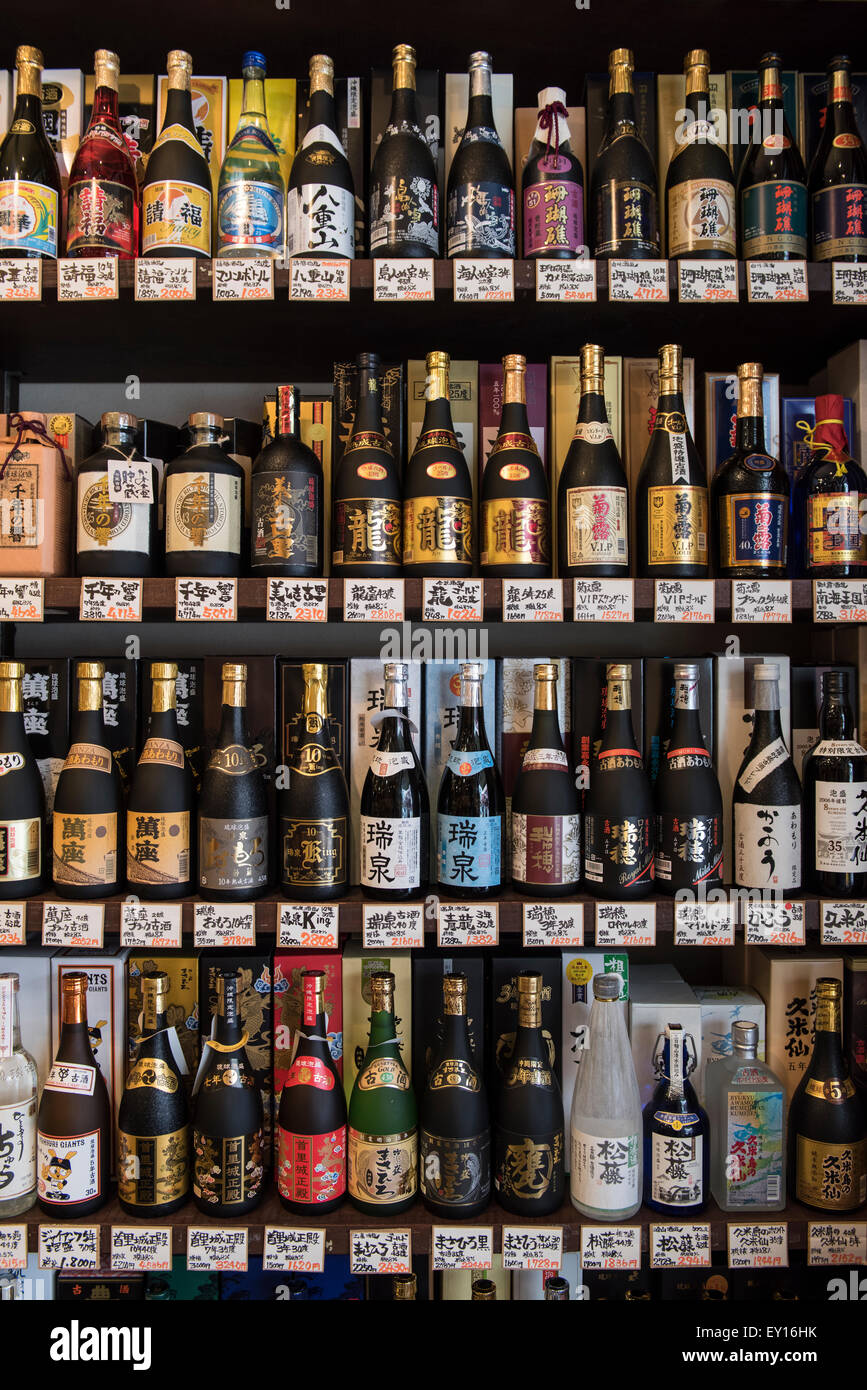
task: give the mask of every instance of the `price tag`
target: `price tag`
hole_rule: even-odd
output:
[[[350,297],[350,261],[346,259],[330,259],[294,256],[290,260],[289,300],[310,301],[348,301]]]
[[[814,621],[818,623],[850,622],[855,623],[867,622],[867,581],[829,579],[814,581],[813,596],[813,611]]]
[[[789,261],[759,261],[751,260],[746,262],[748,299],[749,303],[808,302],[807,264],[805,260]]]
[[[29,259],[6,257],[0,259],[0,301],[42,301],[42,260],[37,258]]]
[[[85,949],[101,949],[103,945],[104,925],[104,904],[88,904],[57,902],[47,902],[43,904],[42,941],[43,947],[71,947]]]
[[[28,1259],[27,1230],[26,1225],[12,1225],[4,1223],[0,1225],[0,1270],[10,1270],[26,1268]]]
[[[234,302],[254,300],[274,300],[274,261],[270,258],[219,257],[212,260],[212,297],[215,302]]]
[[[612,301],[635,302],[669,302],[668,262],[664,260],[635,260],[613,259],[608,262],[609,272],[609,297]]]
[[[467,303],[514,302],[514,262],[510,260],[489,260],[469,258],[455,258],[453,264],[454,303]]]
[[[867,904],[863,901],[847,901],[823,901],[820,906],[820,938],[822,946],[867,946]]]
[[[187,301],[196,299],[196,257],[183,257],[175,259],[138,258],[135,262],[135,301]]]
[[[113,1272],[153,1272],[170,1271],[172,1267],[172,1228],[168,1226],[160,1227],[136,1226],[130,1227],[112,1226],[110,1236],[110,1263]]]
[[[651,1224],[649,1240],[651,1269],[701,1268],[711,1267],[711,1229],[709,1223],[681,1223],[675,1224]]]
[[[864,264],[832,262],[832,304],[836,306],[862,306],[867,304],[867,268]]]
[[[205,902],[194,904],[194,944],[196,948],[213,947],[229,947],[254,948],[256,943],[255,906],[237,903],[219,904]]]
[[[59,303],[89,300],[117,300],[119,295],[118,282],[118,257],[57,259],[57,299]]]
[[[728,1268],[783,1268],[788,1266],[788,1227],[786,1222],[776,1223],[754,1223],[746,1224],[728,1223]]]
[[[745,902],[745,940],[747,945],[796,946],[805,945],[805,907],[803,902],[786,901],[777,903]]]
[[[338,932],[339,912],[338,905],[329,903],[311,904],[281,903],[279,910],[278,943],[280,948],[338,950]]]
[[[81,580],[79,621],[122,621],[132,623],[141,622],[143,582],[141,578],[128,579],[86,577]]]
[[[403,622],[405,607],[405,581],[401,579],[384,581],[349,579],[344,581],[344,621]]]
[[[26,941],[26,903],[0,903],[0,946],[7,946],[24,945]]]
[[[150,459],[134,460],[123,458],[116,458],[109,461],[107,468],[109,502],[124,504],[149,503],[154,501],[153,480],[153,463]]]
[[[633,904],[596,902],[596,915],[595,943],[597,947],[613,948],[651,946],[656,945],[656,903]]]
[[[737,303],[739,299],[738,282],[738,264],[736,260],[681,260],[678,264],[678,303]]]
[[[734,579],[732,583],[732,621],[743,623],[792,623],[792,591],[791,580],[770,580]]]
[[[632,622],[634,618],[634,579],[574,579],[573,604],[573,619],[577,622]]]
[[[507,622],[545,621],[563,621],[563,581],[558,579],[544,580],[503,580],[503,620]]]
[[[180,903],[161,904],[127,901],[121,904],[120,946],[141,949],[180,948],[182,943],[182,909]]]
[[[373,1230],[350,1230],[350,1268],[352,1273],[369,1275],[411,1273],[411,1233],[409,1229],[391,1230]]]
[[[219,1271],[245,1273],[248,1267],[248,1229],[241,1227],[203,1227],[189,1226],[187,1233],[187,1268],[189,1272],[200,1272]]]
[[[325,1228],[296,1229],[280,1226],[265,1226],[264,1231],[262,1265],[263,1271],[281,1272],[320,1273],[324,1271],[325,1249]]]
[[[0,579],[0,622],[42,622],[44,618],[44,579],[40,578],[30,579]]]
[[[576,259],[566,260],[536,259],[536,302],[597,302],[597,273],[595,260]]]
[[[810,1223],[808,1225],[808,1264],[817,1266],[862,1265],[867,1264],[867,1222]]]
[[[502,1231],[502,1261],[504,1269],[555,1271],[562,1265],[563,1241],[563,1226],[544,1226],[522,1227],[504,1225]]]
[[[52,1225],[40,1224],[38,1228],[38,1263],[40,1269],[53,1270],[88,1270],[97,1268],[100,1260],[99,1227],[82,1225]]]
[[[674,940],[676,946],[733,946],[735,942],[735,904],[728,901],[706,902],[696,902],[676,901],[674,905]]]
[[[523,944],[524,948],[547,947],[579,947],[583,945],[583,928],[584,906],[580,903],[546,902],[525,902],[522,906],[523,932]]]
[[[388,906],[365,902],[362,906],[363,918],[363,948],[381,952],[404,948],[424,948],[424,903]]]
[[[637,1270],[641,1268],[641,1227],[625,1225],[610,1226],[581,1225],[581,1250],[580,1263],[582,1270],[604,1271],[609,1270]]]
[[[434,297],[434,259],[402,259],[374,259],[374,302],[432,301]]]
[[[654,586],[655,603],[654,620],[659,622],[715,623],[715,582],[711,580],[690,581],[673,579],[657,579]]]
[[[499,937],[498,904],[448,903],[439,901],[437,918],[438,945],[440,949],[497,945]]]
[[[237,580],[233,578],[218,579],[202,578],[176,578],[176,621],[235,621],[237,617]]]
[[[483,618],[483,581],[479,579],[423,579],[422,622],[481,622]]]
[[[327,579],[310,581],[275,578],[269,578],[267,582],[267,604],[266,615],[268,621],[282,621],[323,623],[327,621],[329,587]]]
[[[491,1269],[493,1261],[493,1226],[445,1226],[433,1225],[431,1236],[432,1262],[434,1271]]]

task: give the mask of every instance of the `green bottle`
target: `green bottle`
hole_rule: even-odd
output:
[[[395,975],[383,972],[371,975],[371,1024],[367,1052],[350,1097],[347,1172],[349,1198],[362,1213],[395,1216],[413,1206],[417,1181],[417,1105],[408,1073],[402,1059],[396,1033],[394,1006]]]
[[[244,83],[241,115],[221,169],[218,191],[217,222],[218,257],[278,258],[283,255],[285,186],[277,149],[272,138],[266,114],[264,85],[266,69],[264,55],[248,51],[241,60]]]

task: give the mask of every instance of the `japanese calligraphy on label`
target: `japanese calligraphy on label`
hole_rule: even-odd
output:
[[[176,583],[176,620],[181,621],[235,621],[237,617],[237,580],[233,578],[208,579],[204,578],[177,578]]]
[[[194,943],[196,948],[228,946],[235,947],[255,947],[255,906],[236,903],[223,904],[207,903],[196,903],[194,910]]]
[[[57,302],[96,300],[116,300],[118,296],[118,259],[114,255],[105,258],[57,259]]]
[[[0,946],[25,945],[26,935],[26,903],[5,903],[0,903]]]
[[[735,904],[728,901],[696,903],[676,901],[674,905],[674,932],[675,946],[694,945],[725,946],[734,945],[736,908]]]
[[[434,299],[434,259],[384,259],[374,259],[374,301],[381,302],[427,301]]]
[[[573,594],[573,619],[577,622],[632,622],[634,618],[634,581],[629,579],[575,579]]]
[[[405,605],[405,580],[374,581],[353,579],[344,581],[344,621],[403,622]]]
[[[121,621],[139,623],[142,617],[142,602],[143,580],[139,578],[124,579],[112,578],[83,578],[81,582],[79,616],[80,621]]]
[[[432,1262],[434,1271],[471,1269],[490,1269],[493,1261],[493,1226],[444,1226],[436,1225],[432,1227],[431,1240]]]
[[[609,270],[609,298],[614,301],[639,302],[668,302],[669,296],[668,262],[664,260],[629,260],[613,259],[608,262]]]
[[[650,1268],[670,1269],[681,1268],[700,1268],[709,1267],[711,1263],[711,1231],[709,1223],[684,1223],[680,1224],[652,1224],[650,1228]]]
[[[187,1234],[187,1267],[189,1272],[221,1271],[228,1272],[246,1272],[248,1265],[248,1229],[244,1227],[205,1227],[189,1226]]]
[[[136,259],[135,264],[135,301],[187,301],[196,299],[196,258],[183,257],[175,259]]]
[[[596,902],[596,915],[595,944],[600,947],[647,946],[656,944],[656,904],[627,904],[614,902],[608,903]]]
[[[747,623],[790,623],[792,619],[792,586],[789,580],[771,580],[733,579],[732,584],[732,621]]]
[[[44,581],[41,577],[29,579],[0,579],[0,621],[21,622],[42,622],[44,618]]]
[[[808,1264],[821,1266],[840,1265],[867,1265],[867,1222],[808,1223]]]
[[[563,580],[503,580],[503,620],[507,622],[542,621],[563,621]]]
[[[597,272],[595,260],[576,259],[572,260],[549,260],[538,258],[536,262],[536,302],[597,302]]]
[[[348,301],[350,297],[350,261],[346,259],[318,259],[307,257],[293,256],[290,261],[289,299],[294,300],[311,301]]]
[[[580,903],[538,902],[533,903],[525,902],[522,907],[523,931],[523,947],[528,948],[549,946],[554,947],[574,947],[583,945],[584,905]]]
[[[701,580],[691,581],[671,579],[657,579],[654,588],[654,618],[656,622],[680,622],[713,623],[715,619],[715,585],[713,580]]]
[[[504,1225],[502,1231],[502,1259],[504,1269],[558,1270],[562,1262],[563,1238],[563,1226],[544,1226],[522,1227]]]
[[[590,1225],[581,1225],[581,1251],[580,1262],[582,1270],[636,1270],[641,1268],[641,1227],[620,1225],[610,1227]]]
[[[42,945],[54,947],[73,947],[85,949],[100,949],[103,945],[104,919],[104,904],[88,904],[53,902],[45,902],[43,906],[42,935]]]
[[[274,261],[270,258],[220,258],[212,259],[212,298],[217,302],[260,300],[274,300]]]
[[[438,947],[443,948],[457,948],[475,946],[492,946],[497,944],[499,937],[498,904],[448,903],[439,901],[437,919]]]
[[[40,1224],[38,1230],[38,1262],[41,1269],[89,1270],[97,1268],[100,1259],[99,1226],[75,1226],[67,1225],[57,1226]]]
[[[825,901],[821,902],[820,937],[822,945],[860,946],[867,945],[867,901]]]
[[[409,1229],[386,1230],[350,1230],[350,1272],[357,1274],[394,1274],[411,1272],[411,1233]]]
[[[786,1223],[754,1223],[742,1225],[728,1222],[728,1264],[730,1268],[780,1268],[788,1266],[788,1227]]]
[[[738,285],[738,262],[733,259],[710,260],[691,259],[678,261],[678,298],[680,303],[702,303],[737,302],[739,298]]]
[[[326,622],[328,617],[328,581],[324,579],[310,581],[275,578],[269,578],[267,582],[267,621]]]
[[[0,259],[0,301],[40,301],[42,297],[42,262],[40,258],[24,259],[6,257]]]
[[[0,1270],[12,1270],[26,1267],[28,1258],[27,1229],[26,1225],[14,1225],[3,1223],[0,1227]]]
[[[133,1272],[140,1271],[151,1272],[170,1271],[172,1266],[172,1228],[168,1226],[162,1227],[135,1226],[131,1227],[111,1226],[110,1255],[111,1269],[115,1272]]]
[[[262,1265],[264,1271],[282,1272],[319,1273],[324,1270],[325,1252],[325,1228],[298,1228],[267,1226],[264,1229]]]
[[[283,903],[279,906],[278,946],[286,948],[337,950],[338,946],[338,933],[339,911],[337,904],[325,903],[317,904]]]
[[[747,945],[795,946],[805,944],[805,906],[803,902],[784,901],[776,903],[745,902],[745,939]]]
[[[364,902],[362,907],[363,917],[363,943],[365,948],[382,952],[408,947],[424,947],[424,907],[423,903],[390,906]]]
[[[444,579],[423,579],[422,621],[426,622],[483,621],[483,581],[478,579],[444,578]]]
[[[831,622],[853,622],[858,623],[867,621],[867,581],[829,579],[814,581],[813,596],[814,621],[818,623]]]
[[[128,902],[121,903],[120,934],[122,947],[153,949],[180,948],[182,939],[182,909],[180,903],[154,903]]]
[[[851,263],[832,262],[832,304],[836,306],[862,306],[867,304],[867,266],[861,263]]]
[[[748,260],[746,264],[748,299],[751,303],[808,302],[807,264],[805,260],[778,261],[768,261]]]
[[[510,260],[491,260],[467,258],[454,258],[453,263],[454,302],[458,303],[477,302],[510,302],[514,300],[514,262]]]

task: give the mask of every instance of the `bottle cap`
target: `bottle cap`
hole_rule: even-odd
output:
[[[222,668],[222,680],[225,682],[238,682],[247,680],[247,668],[245,664],[239,663],[225,663]]]
[[[101,416],[101,424],[104,430],[109,429],[118,429],[134,431],[138,428],[138,417],[127,412],[104,412]]]
[[[478,51],[470,54],[468,69],[471,73],[474,69],[485,68],[491,68],[493,59],[490,54],[483,51]]]
[[[763,369],[762,364],[754,362],[744,363],[739,365],[737,371],[739,381],[754,379],[761,381],[763,377]]]
[[[168,973],[164,971],[148,971],[143,974],[142,979],[142,988],[161,996],[169,993],[170,983],[170,979]]]
[[[527,360],[525,356],[518,354],[508,354],[502,358],[502,364],[505,371],[511,371],[526,372]]]
[[[389,662],[384,664],[384,673],[386,681],[395,681],[404,682],[408,680],[408,664],[399,662]]]
[[[569,1281],[561,1276],[551,1276],[545,1280],[544,1289],[546,1301],[569,1301]]]
[[[370,975],[371,1007],[373,1012],[388,1012],[393,1009],[395,978],[392,972],[378,972]]]
[[[683,347],[675,343],[661,346],[658,355],[659,373],[664,376],[680,375],[682,371],[683,357]]]
[[[375,353],[361,353],[356,356],[356,365],[358,369],[366,369],[375,373],[379,372],[381,361],[379,354]]]
[[[753,670],[753,679],[758,680],[775,681],[779,679],[779,666],[775,663],[758,663]]]
[[[468,983],[467,976],[460,974],[445,974],[443,978],[443,994],[446,1001],[451,999],[458,1000],[465,1000],[467,996]]]
[[[472,1285],[472,1301],[496,1301],[496,1285],[492,1280],[486,1279],[476,1279]]]
[[[759,67],[781,67],[782,63],[782,58],[780,54],[776,52],[768,52],[761,57]]]
[[[612,51],[609,56],[608,69],[609,73],[616,67],[627,67],[631,73],[634,69],[634,59],[632,51],[626,48],[619,48]]]
[[[310,662],[306,663],[302,663],[302,676],[305,681],[312,680],[324,683],[327,679],[326,667],[324,663],[316,662]]]
[[[593,984],[594,998],[603,1001],[610,1001],[619,999],[622,987],[622,978],[620,974],[613,972],[606,972],[594,975]]]
[[[167,56],[167,70],[180,69],[191,75],[193,68],[193,61],[191,55],[183,50],[171,50]]]
[[[840,981],[836,979],[825,977],[821,977],[816,981],[817,994],[817,998],[821,998],[834,1001],[839,1001],[842,996],[842,985]]]
[[[541,997],[543,985],[543,978],[540,973],[530,972],[520,972],[517,977],[517,990],[518,996],[528,996]]]
[[[322,54],[316,54],[311,57],[309,65],[309,72],[312,78],[314,74],[325,75],[331,77],[334,75],[334,61],[330,56]]]
[[[448,370],[450,366],[450,354],[440,351],[432,351],[427,354],[426,359],[426,367],[429,372],[438,369],[444,369]]]
[[[26,45],[22,45],[17,48],[16,53],[16,66],[27,64],[43,68],[44,64],[44,60],[42,52],[37,47]]]
[[[71,972],[63,974],[61,984],[63,993],[82,996],[86,995],[88,984],[88,976],[86,972]]]
[[[12,660],[0,661],[0,679],[11,680],[19,680],[23,678],[25,668],[23,662]]]
[[[697,664],[691,663],[676,663],[674,669],[674,680],[696,680],[698,676],[698,668]]]
[[[847,671],[831,669],[822,673],[822,683],[823,691],[833,689],[834,691],[848,693],[849,676]]]
[[[248,68],[258,68],[264,71],[266,70],[266,61],[265,56],[260,52],[251,50],[244,53],[242,60],[242,70]]]
[[[604,376],[604,348],[596,344],[586,344],[581,348],[580,359],[580,368],[581,376],[585,378],[598,378]]]
[[[550,86],[538,92],[537,97],[538,108],[541,111],[544,107],[558,103],[566,106],[566,94],[564,89],[558,87]]]
[[[97,661],[83,661],[77,663],[76,670],[76,677],[79,680],[90,679],[97,679],[102,680],[105,673],[104,663]]]
[[[839,55],[832,58],[828,63],[827,72],[831,72],[843,70],[851,72],[851,59],[846,55]]]
[[[607,665],[606,672],[607,680],[631,680],[631,668],[628,664],[620,663],[611,663]]]
[[[461,664],[460,671],[461,679],[466,680],[482,680],[484,673],[484,665],[480,662],[466,662]]]
[[[97,68],[110,69],[114,76],[118,79],[120,72],[120,61],[118,55],[110,50],[104,49],[95,50],[94,59],[94,66],[95,72]]]
[[[407,1300],[414,1300],[416,1296],[417,1281],[415,1273],[393,1275],[392,1289],[394,1301]]]
[[[416,50],[411,45],[399,44],[394,47],[392,57],[393,65],[399,62],[408,63],[415,65],[416,61]]]
[[[758,1027],[756,1023],[744,1021],[735,1021],[732,1025],[732,1046],[745,1050],[756,1051],[758,1043]]]
[[[558,663],[554,662],[543,662],[534,664],[534,681],[557,681],[559,677],[559,670]]]
[[[191,429],[217,429],[222,431],[224,423],[223,416],[211,412],[201,411],[192,413],[188,416],[188,423]]]
[[[696,49],[689,52],[685,55],[684,62],[684,73],[687,73],[691,68],[700,67],[709,69],[709,51],[701,49]]]
[[[19,991],[20,983],[19,974],[15,972],[0,972],[0,981],[10,981],[13,992]]]
[[[152,662],[150,668],[150,676],[152,680],[177,680],[178,668],[176,663],[170,662]]]

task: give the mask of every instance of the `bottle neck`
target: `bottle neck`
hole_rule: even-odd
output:
[[[442,1057],[457,1057],[469,1060],[472,1054],[467,1017],[465,1012],[458,1014],[445,1012],[443,1018],[443,1032],[441,1053]]]
[[[358,397],[353,433],[364,432],[372,432],[383,433],[381,394],[380,382],[375,371],[368,367],[364,367],[359,370]]]
[[[215,426],[190,426],[191,448],[207,446],[221,448],[221,429]]]
[[[309,129],[313,129],[318,126],[325,126],[336,133],[337,123],[335,102],[332,90],[327,90],[322,87],[311,90],[309,113]]]
[[[687,747],[704,749],[704,741],[700,723],[699,711],[695,708],[680,708],[676,707],[672,727],[672,732],[669,749],[671,753]]]
[[[95,88],[93,104],[89,128],[97,123],[108,124],[120,131],[117,89],[107,85],[100,85]]]
[[[196,130],[193,116],[191,94],[188,77],[175,79],[169,73],[169,86],[167,94],[166,111],[163,127],[164,130],[173,125],[180,125],[196,136]],[[185,84],[172,86],[173,80]]]
[[[610,95],[606,126],[606,133],[609,138],[617,134],[632,133],[637,133],[634,96],[631,86],[631,79],[627,78],[629,85],[629,90],[614,90],[613,85],[617,74],[612,75],[612,89]]]
[[[126,454],[133,452],[135,445],[135,432],[116,426],[106,426],[104,430],[104,448],[113,448]]]
[[[472,92],[472,84],[485,75],[477,71],[471,75],[471,92],[468,104],[466,130],[478,128],[495,129],[492,100],[490,89],[490,71],[487,74],[488,91]]]
[[[154,677],[152,687],[152,702],[151,706],[152,714],[173,713],[176,717],[176,681],[174,677]]]
[[[669,1096],[675,1100],[683,1099],[685,1094],[686,1072],[686,1046],[681,1033],[678,1032],[670,1037],[666,1037],[663,1048],[662,1075]]]
[[[666,416],[671,413],[679,414],[685,417],[685,408],[681,382],[672,380],[661,381],[657,403],[657,411],[654,428],[658,420],[660,428],[665,426]]]
[[[419,127],[415,86],[403,86],[395,85],[393,89],[389,124],[398,127],[405,125]]]
[[[318,717],[320,725],[324,725],[328,718],[326,684],[326,678],[320,674],[305,675],[305,684],[302,707],[302,714],[305,718],[309,716]]]
[[[278,440],[287,441],[297,436],[298,431],[297,414],[297,398],[294,386],[280,386],[277,391],[276,412],[276,433]]]
[[[22,713],[22,688],[20,679],[7,679],[0,680],[0,713]]]
[[[421,433],[436,430],[454,433],[454,429],[450,403],[449,369],[445,366],[428,367],[425,393],[426,399],[424,416]]]
[[[412,750],[411,732],[409,728],[409,721],[408,710],[404,695],[402,703],[392,703],[386,694],[386,707],[398,712],[394,715],[389,715],[381,722],[378,746],[380,751],[407,752]]]
[[[461,687],[461,705],[455,746],[465,748],[485,742],[483,720],[481,681],[469,681],[462,677]]]
[[[754,716],[753,735],[752,743],[758,748],[762,748],[782,737],[782,729],[779,709],[757,709]]]
[[[705,86],[695,85],[690,89],[689,78],[687,78],[686,107],[696,120],[707,121],[710,107],[709,92],[705,81]]]
[[[17,63],[17,80],[18,102],[23,98],[34,98],[41,109],[42,69],[34,63],[28,62]],[[16,116],[18,113],[18,108],[16,104]]]
[[[762,379],[755,377],[741,379],[739,386],[739,399],[736,435],[738,449],[755,452],[764,452],[764,435]]]
[[[228,978],[223,983],[222,1011],[216,1014],[215,1041],[221,1045],[230,1047],[238,1044],[243,1036],[243,1026],[239,1015],[237,1003],[237,984],[234,979]]]
[[[376,1048],[377,1055],[382,1055],[382,1049],[390,1047],[394,1055],[399,1056],[398,1045],[396,1037],[396,1024],[393,1009],[371,1012],[368,1054]]]
[[[219,746],[225,747],[231,744],[241,744],[246,747],[248,742],[246,724],[245,710],[243,706],[232,703],[227,703],[224,695],[219,742]]]
[[[0,1058],[8,1058],[21,1048],[18,993],[14,986],[14,980],[0,978]]]
[[[173,706],[162,710],[152,709],[148,729],[148,737],[165,739],[180,743],[180,736],[177,721],[177,711]]]
[[[851,80],[851,75],[845,68],[829,71],[828,78],[828,103],[826,111],[826,127],[838,131],[851,131],[857,134],[853,106]]]
[[[764,65],[760,71],[759,91],[760,95],[759,105],[765,109],[779,109],[782,105],[782,86],[780,70],[777,65]]]
[[[265,73],[260,69],[252,69],[244,72],[242,107],[238,125],[253,125],[268,131],[265,92]]]
[[[820,713],[820,730],[822,739],[851,740],[854,736],[854,720],[852,711],[847,698],[841,690],[830,690],[826,688],[823,697]]]
[[[839,1001],[828,1001],[820,999],[817,1007],[815,1039],[813,1053],[808,1071],[824,1077],[842,1077],[847,1070],[843,1054],[840,1035],[841,1013]]]

